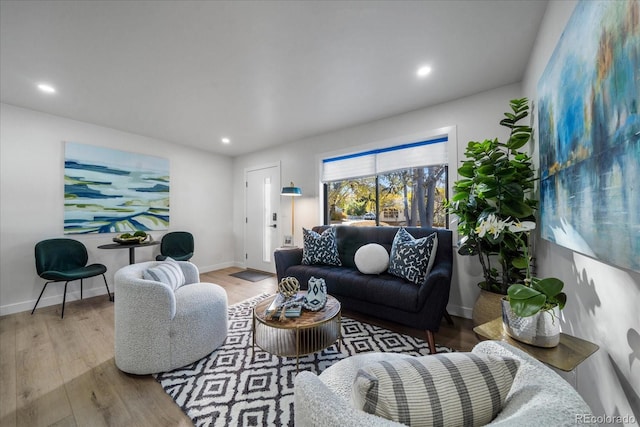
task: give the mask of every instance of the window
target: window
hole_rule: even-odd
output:
[[[325,224],[401,226],[447,227],[447,216],[443,205],[448,193],[448,166],[447,147],[448,137],[444,136],[408,144],[404,144],[324,159],[322,175],[325,188]]]

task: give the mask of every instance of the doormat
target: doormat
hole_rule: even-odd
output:
[[[263,280],[268,278],[273,277],[273,274],[252,270],[245,270],[230,274],[229,275],[246,281],[255,282]]]
[[[206,357],[192,364],[173,371],[153,375],[165,391],[197,426],[294,426],[294,381],[296,374],[296,359],[275,356],[258,349],[252,362],[252,310],[257,303],[268,297],[266,293],[229,307],[229,326],[227,338],[223,345]],[[341,359],[361,352],[395,352],[418,356],[430,354],[428,344],[421,339],[398,333],[342,316],[343,341],[339,351],[335,344],[318,353],[301,357],[299,361],[299,371],[306,370],[318,374]],[[436,345],[438,353],[454,351],[448,348]]]

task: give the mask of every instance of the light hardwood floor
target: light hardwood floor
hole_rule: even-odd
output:
[[[64,319],[60,319],[60,305],[38,309],[33,316],[26,312],[0,317],[0,426],[191,426],[190,420],[151,376],[128,375],[118,370],[114,362],[114,316],[113,305],[105,295],[67,303]],[[264,292],[273,293],[277,286],[275,277],[252,283],[230,276],[240,268],[228,268],[200,275],[202,280],[219,284],[226,289],[230,305]],[[454,327],[443,321],[440,331],[436,335],[436,343],[464,351],[471,349],[478,341],[473,332],[470,320],[454,317]],[[342,314],[425,339],[424,332],[385,322],[380,322],[361,315],[346,312]]]

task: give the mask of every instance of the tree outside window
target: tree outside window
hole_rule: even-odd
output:
[[[437,227],[446,228],[447,218],[443,203],[447,196],[448,169],[446,163],[427,167],[411,168],[367,177],[348,179],[326,183],[326,210],[330,224],[400,226]]]

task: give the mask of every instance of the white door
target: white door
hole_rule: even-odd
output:
[[[272,166],[253,170],[246,171],[245,228],[245,264],[248,268],[275,273],[275,265],[273,261],[273,253],[279,245],[279,232],[278,228],[280,192],[280,166]]]

